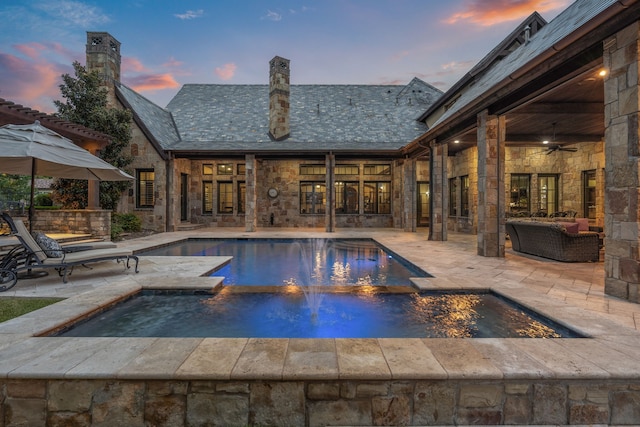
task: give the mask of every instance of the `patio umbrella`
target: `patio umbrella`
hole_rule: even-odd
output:
[[[134,178],[116,167],[93,155],[88,151],[76,145],[68,139],[53,131],[42,126],[37,120],[35,123],[27,125],[16,125],[10,124],[0,127],[0,173],[27,175],[31,176],[31,189],[29,215],[30,225],[33,211],[35,176],[44,176],[74,179],[116,181],[133,180]]]

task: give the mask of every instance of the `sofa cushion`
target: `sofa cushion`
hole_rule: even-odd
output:
[[[43,233],[39,232],[32,232],[34,239],[48,257],[59,258],[64,255],[63,251],[61,247],[57,241],[47,236]]]
[[[567,233],[569,233],[574,234],[579,232],[579,223],[575,222],[561,222],[558,224],[561,224],[564,228]]]
[[[589,222],[588,218],[577,218],[576,217],[575,222],[579,224],[578,232],[579,231],[589,231]]]

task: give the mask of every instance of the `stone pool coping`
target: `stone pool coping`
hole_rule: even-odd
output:
[[[636,381],[640,379],[640,333],[601,316],[514,284],[489,286],[457,285],[445,278],[419,278],[414,280],[416,287],[423,289],[491,289],[589,337],[577,339],[485,338],[477,339],[442,338],[318,339],[198,338],[93,338],[37,337],[143,289],[212,289],[220,285],[222,277],[192,277],[187,283],[184,277],[165,277],[160,285],[157,277],[123,281],[77,295],[45,308],[0,324],[0,377],[11,379],[81,379],[255,381],[372,380],[529,380]],[[209,268],[212,258],[207,256]],[[218,257],[221,264],[225,257]]]

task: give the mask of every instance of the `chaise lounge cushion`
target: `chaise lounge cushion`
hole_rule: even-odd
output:
[[[64,254],[62,248],[59,243],[55,240],[47,236],[41,232],[33,232],[33,237],[36,242],[48,257],[61,258]]]

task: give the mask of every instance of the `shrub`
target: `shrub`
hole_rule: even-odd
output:
[[[133,214],[121,214],[113,213],[111,223],[111,240],[117,240],[123,232],[138,232],[142,230],[141,222],[140,218]]]
[[[42,194],[37,194],[34,198],[34,205],[37,206],[53,206],[53,201],[50,195],[45,193],[40,193]]]

